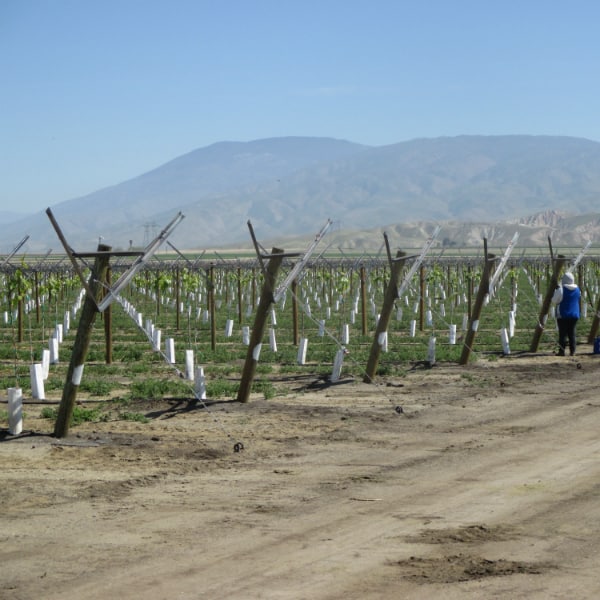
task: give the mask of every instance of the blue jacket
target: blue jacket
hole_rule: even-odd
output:
[[[580,302],[581,292],[578,286],[562,286],[562,298],[557,306],[557,318],[571,318],[580,319]]]

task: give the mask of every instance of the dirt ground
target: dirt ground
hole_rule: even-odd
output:
[[[2,466],[2,506],[0,510],[0,596],[3,600],[208,599],[346,600],[383,599],[590,599],[600,597],[600,357],[589,354],[571,357],[522,354],[491,360],[483,358],[465,368],[457,365],[413,366],[405,376],[368,385],[347,376],[334,385],[307,374],[276,382],[288,392],[268,400],[254,396],[247,405],[234,402],[196,403],[186,399],[146,403],[134,408],[148,415],[149,423],[118,421],[80,425],[61,441],[50,436],[54,423],[36,418],[40,405],[25,405],[24,433],[17,437],[0,430],[0,458]]]

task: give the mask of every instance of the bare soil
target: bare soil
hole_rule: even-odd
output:
[[[288,392],[269,400],[255,396],[247,404],[176,399],[141,403],[131,409],[146,413],[149,423],[118,421],[79,425],[64,440],[51,437],[53,422],[37,418],[39,405],[26,405],[25,432],[17,437],[0,430],[0,458],[2,466],[2,507],[0,511],[0,598],[7,600],[202,599],[430,599],[588,599],[600,597],[600,398],[598,392],[600,358],[589,353],[571,358],[523,354],[468,365],[414,366],[406,376],[369,385],[345,376],[336,385],[307,374],[277,380]]]

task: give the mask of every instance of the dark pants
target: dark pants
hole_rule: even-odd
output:
[[[559,354],[564,355],[566,346],[568,340],[569,349],[571,355],[574,355],[576,350],[576,326],[578,319],[576,318],[559,318],[557,320],[559,336]]]

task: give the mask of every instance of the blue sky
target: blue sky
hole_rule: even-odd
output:
[[[371,145],[385,145],[422,137],[513,134],[568,135],[600,141],[600,35],[600,3],[595,1],[481,0],[194,0],[0,0],[0,209],[30,213],[129,179],[194,149],[225,140],[245,141],[274,136],[328,136]]]

